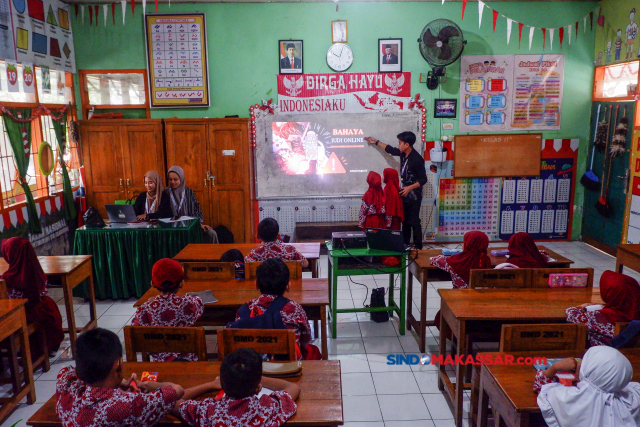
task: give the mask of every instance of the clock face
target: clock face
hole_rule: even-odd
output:
[[[353,61],[353,53],[351,49],[347,44],[341,43],[336,43],[331,46],[328,50],[327,55],[327,64],[332,70],[341,72],[346,70],[352,65]]]

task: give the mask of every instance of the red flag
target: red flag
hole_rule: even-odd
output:
[[[135,6],[135,0],[131,0],[132,14],[132,15],[134,14]]]
[[[78,4],[74,4],[75,16],[77,18],[79,11],[79,6]]]
[[[561,47],[562,48],[563,39],[564,33],[564,27],[560,27],[559,30],[559,39]]]
[[[546,36],[546,28],[542,28],[541,31],[542,29],[543,39],[543,51],[545,50]]]
[[[493,11],[493,32],[495,32],[496,24],[498,16],[498,11],[494,10]]]
[[[462,19],[464,19],[464,15],[467,2],[467,0],[463,0],[462,9]]]
[[[158,12],[158,0],[155,0],[156,12],[157,14]]]
[[[519,29],[519,49],[521,45],[521,40],[523,25],[522,23],[518,23]]]
[[[93,25],[93,9],[90,5],[88,6],[90,21],[90,26]]]
[[[97,5],[94,6],[95,10],[95,18],[96,26],[100,25],[99,24],[98,20],[99,16],[99,6]]]
[[[111,10],[113,25],[115,25],[115,12],[116,4],[117,3],[113,2],[111,4]]]
[[[590,28],[592,31],[593,27],[593,11],[589,13],[590,17]]]
[[[578,36],[578,27],[579,23],[577,20],[575,23],[575,28],[576,40]]]

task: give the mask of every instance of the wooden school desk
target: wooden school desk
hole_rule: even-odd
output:
[[[181,262],[191,262],[214,261],[219,260],[222,254],[231,249],[238,249],[246,257],[251,250],[260,246],[259,243],[234,243],[230,244],[189,244],[172,259]],[[320,243],[291,243],[290,245],[300,252],[303,256],[309,260],[309,267],[312,273],[312,278],[318,278],[319,272]]]
[[[59,277],[62,283],[63,297],[66,310],[68,328],[64,328],[65,333],[68,333],[70,337],[71,349],[73,358],[75,359],[75,342],[78,333],[87,330],[97,327],[97,320],[95,304],[95,298],[92,268],[92,255],[72,255],[68,256],[39,256],[38,259],[42,267],[45,274],[49,277]],[[73,289],[85,281],[88,280],[88,300],[90,307],[90,318],[88,323],[82,328],[77,328],[75,322],[73,299]],[[0,275],[7,271],[9,267],[5,260],[0,258]]]
[[[629,268],[637,272],[640,272],[640,244],[617,244],[616,247],[617,248],[616,255],[616,266],[615,271],[619,273],[623,273],[623,266]]]
[[[427,302],[427,290],[429,281],[447,281],[451,280],[449,274],[430,264],[429,259],[436,256],[442,255],[441,249],[433,249],[431,250],[420,250],[415,261],[410,260],[408,263],[409,270],[407,290],[407,298],[409,302],[413,302],[413,277],[415,277],[421,285],[420,300],[420,318],[418,321],[412,313],[412,303],[407,304],[407,330],[413,327],[416,331],[420,352],[425,352],[426,338],[426,328],[429,326],[435,326],[434,320],[426,320]],[[573,261],[558,254],[550,250],[543,246],[538,246],[538,249],[545,250],[550,257],[557,260],[549,263],[549,267],[554,268],[569,268]],[[496,257],[490,254],[490,250],[507,249],[507,247],[490,247],[487,252],[491,260],[491,266],[494,267],[502,263],[508,262],[508,257]],[[412,252],[412,257],[415,257],[415,252]]]
[[[24,397],[27,397],[27,404],[33,404],[36,400],[36,394],[33,376],[33,371],[30,354],[29,340],[27,330],[27,324],[24,306],[27,301],[26,299],[0,299],[0,342],[10,337],[13,341],[16,337],[21,351],[22,366],[23,370],[19,373],[18,361],[17,354],[10,356],[11,381],[13,385],[13,396],[2,399],[2,405],[0,408],[0,423],[2,423],[19,404]],[[23,379],[25,384],[21,387],[21,379]],[[12,343],[11,347],[16,348]]]
[[[589,302],[602,303],[598,288],[559,288],[521,289],[438,289],[441,299],[441,320],[439,345],[440,355],[446,356],[446,339],[449,329],[457,341],[456,354],[466,360],[467,333],[485,331],[487,327],[500,328],[501,324],[518,323],[564,323],[566,319],[566,308]],[[452,382],[445,369],[446,365],[439,365],[438,386],[453,403],[456,426],[461,427],[462,421],[463,389],[471,386],[464,383],[465,365],[459,364],[454,367],[456,382]]]
[[[297,412],[285,425],[290,426],[337,426],[343,424],[343,410],[340,361],[302,361],[302,376],[285,379],[300,385],[301,391],[297,404]],[[155,362],[123,362],[123,375],[128,378],[134,371],[139,377],[143,371],[158,371],[158,380],[162,382],[172,382],[187,388],[214,380],[219,374],[221,362]],[[54,395],[27,421],[27,425],[38,427],[63,427],[56,412],[56,400]],[[156,425],[162,427],[170,427],[188,425],[172,415],[167,415]],[[215,391],[205,397],[215,397]]]
[[[206,304],[204,313],[195,325],[200,326],[226,326],[226,324],[235,320],[236,312],[244,303],[261,295],[260,291],[256,289],[256,284],[254,280],[239,280],[233,279],[226,281],[195,281],[185,282],[183,287],[178,291],[178,295],[183,295],[189,292],[198,292],[206,290],[212,290],[218,302]],[[320,320],[321,332],[321,350],[324,360],[328,359],[327,336],[327,307],[329,303],[328,279],[303,278],[290,281],[290,291],[285,293],[285,297],[299,303],[305,311],[309,320]],[[160,294],[156,288],[151,288],[133,305],[137,308],[150,298]]]
[[[537,403],[537,394],[533,392],[533,384],[536,371],[531,365],[481,365],[480,389],[478,407],[478,426],[485,426],[488,413],[488,403],[497,410],[503,422],[509,427],[525,427],[538,424],[535,422],[542,419],[541,411]],[[586,350],[581,351],[563,351],[529,352],[524,353],[516,352],[510,353],[517,357],[528,357],[534,355],[550,358],[583,357]],[[619,349],[629,360],[634,368],[632,380],[636,382],[640,381],[640,349],[636,348]],[[481,354],[502,355],[507,353],[483,353]],[[485,419],[484,424],[481,423],[481,416]],[[543,421],[541,425],[546,425]]]

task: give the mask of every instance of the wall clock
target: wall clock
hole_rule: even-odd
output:
[[[336,43],[331,46],[328,50],[327,55],[327,63],[330,68],[335,71],[340,72],[347,70],[352,64],[354,59],[352,50],[347,44],[343,43]]]

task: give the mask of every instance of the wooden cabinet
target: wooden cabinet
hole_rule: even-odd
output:
[[[251,149],[249,141],[249,119],[165,119],[165,132],[167,169],[174,165],[179,165],[184,169],[186,185],[193,189],[200,203],[206,224],[213,226],[224,225],[233,233],[236,242],[249,242],[253,240],[253,217],[251,203],[253,198]]]
[[[83,163],[85,167],[85,174],[87,193],[87,204],[98,209],[103,217],[107,218],[105,204],[112,204],[116,200],[128,199],[146,190],[144,186],[144,174],[150,170],[156,170],[164,177],[166,173],[164,155],[162,121],[145,119],[137,120],[82,120],[79,125],[81,138]]]

